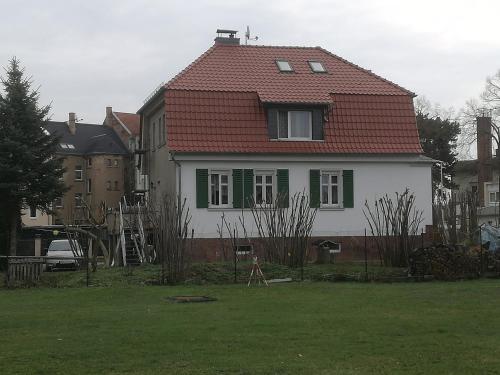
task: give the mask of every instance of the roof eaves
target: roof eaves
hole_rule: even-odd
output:
[[[337,55],[319,46],[318,46],[314,48],[316,48],[333,57],[357,69],[369,74],[374,77],[395,87],[401,90],[407,94],[413,97],[415,97],[418,95],[413,92],[397,84],[378,75],[372,72],[371,70],[365,69],[356,64]]]

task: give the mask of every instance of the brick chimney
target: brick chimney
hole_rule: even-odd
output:
[[[491,137],[492,126],[491,117],[483,116],[477,118],[477,138],[478,178],[479,205],[484,208],[485,200],[485,183],[491,181],[492,181],[492,135]]]
[[[215,44],[234,45],[239,45],[240,43],[240,39],[235,37],[237,31],[235,30],[217,29],[217,36],[214,40]]]
[[[72,135],[74,135],[76,132],[76,117],[74,112],[70,112],[69,114],[68,125],[69,130]]]
[[[105,125],[109,126],[110,128],[112,125],[112,113],[113,111],[111,106],[107,106],[106,109]]]

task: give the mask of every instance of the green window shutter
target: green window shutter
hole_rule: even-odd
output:
[[[315,208],[321,207],[320,206],[320,170],[310,170],[310,207]]]
[[[279,202],[279,206],[285,208],[289,207],[289,169],[277,169],[277,188],[280,200]]]
[[[254,190],[253,183],[253,175],[254,177],[253,169],[244,169],[243,184],[243,204],[244,208],[250,208],[253,203],[253,194]]]
[[[277,139],[278,137],[278,110],[276,109],[269,109],[267,112],[268,132],[270,140],[271,139]]]
[[[353,208],[354,206],[354,200],[353,177],[353,170],[344,170],[343,173],[343,204],[344,208]]]
[[[233,208],[241,208],[244,206],[242,205],[243,199],[243,173],[242,169],[233,169],[232,175],[233,179]]]
[[[208,169],[196,169],[196,208],[208,208]]]

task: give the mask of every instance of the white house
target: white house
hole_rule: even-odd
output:
[[[371,202],[387,193],[401,192],[408,188],[415,193],[417,207],[424,212],[424,225],[432,224],[431,160],[423,156],[418,135],[413,104],[414,94],[319,47],[279,47],[240,45],[234,31],[228,31],[229,36],[216,38],[213,46],[168,83],[158,89],[139,111],[142,126],[143,172],[149,176],[151,197],[177,193],[186,198],[192,214],[196,238],[218,238],[217,228],[222,212],[233,222],[243,213],[252,232],[253,220],[248,205],[249,197],[258,202],[269,202],[279,192],[292,194],[303,191],[310,196],[311,204],[319,209],[313,230],[314,237],[361,236],[367,226],[363,211],[365,200]]]

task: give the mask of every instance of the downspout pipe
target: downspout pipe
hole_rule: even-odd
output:
[[[182,175],[182,170],[181,165],[175,158],[175,152],[169,152],[170,160],[172,160],[175,164],[177,168],[178,173],[177,174],[177,180],[178,178],[177,185],[178,190],[177,192],[178,206],[179,210],[181,206],[182,188],[182,181],[181,183]]]

